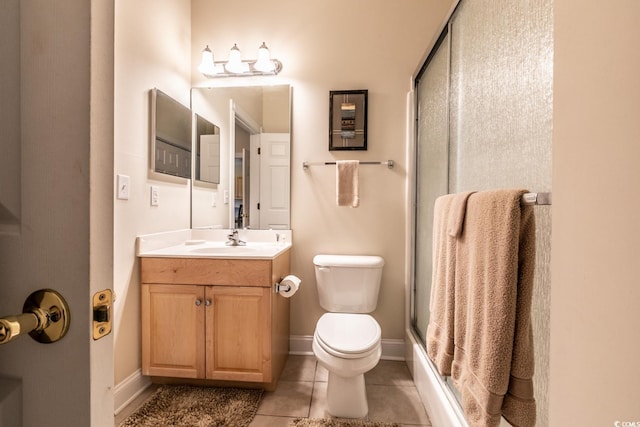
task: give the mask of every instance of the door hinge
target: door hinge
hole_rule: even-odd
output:
[[[257,209],[260,210],[260,203],[257,203]]]
[[[258,147],[257,152],[259,156],[261,153],[261,147]]]

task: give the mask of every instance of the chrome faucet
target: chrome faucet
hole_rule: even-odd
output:
[[[227,246],[243,246],[247,243],[239,238],[238,230],[236,229],[232,229],[231,234],[228,235],[229,240],[226,243]]]

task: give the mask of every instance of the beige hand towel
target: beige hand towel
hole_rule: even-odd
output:
[[[452,201],[451,210],[448,220],[447,231],[450,236],[457,237],[462,233],[468,198],[475,192],[473,191],[457,193]]]
[[[451,375],[451,366],[454,354],[454,292],[455,250],[456,239],[447,232],[451,210],[457,195],[444,195],[436,199],[434,206],[433,235],[432,246],[432,275],[429,308],[429,321],[426,333],[426,342],[427,354],[436,367],[440,375],[447,376]]]
[[[358,175],[358,171],[359,161],[355,160],[342,160],[336,162],[336,200],[338,206],[349,206],[354,208],[359,206]]]
[[[430,316],[426,334],[427,352],[440,374],[444,376],[451,375],[451,367],[454,355],[454,316],[455,286],[454,279],[456,263],[456,238],[462,231],[467,201],[472,192],[465,192],[457,194],[440,196],[435,202],[434,206],[432,266],[432,278],[430,302]]]
[[[520,199],[525,190],[499,190],[479,192],[471,195],[467,202],[464,226],[456,243],[455,302],[455,335],[454,360],[452,364],[452,378],[461,395],[462,406],[470,426],[498,426],[502,415],[513,425],[521,427],[535,425],[535,403],[532,384],[533,366],[533,347],[530,317],[535,247],[535,225],[532,206],[520,206]]]

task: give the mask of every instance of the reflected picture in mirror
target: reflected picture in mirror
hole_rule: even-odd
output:
[[[208,187],[195,182],[192,186],[192,228],[240,228],[263,229],[290,229],[290,157],[291,87],[287,85],[269,86],[192,88],[192,110],[198,115],[219,127],[219,144],[220,148],[219,181],[217,185]]]

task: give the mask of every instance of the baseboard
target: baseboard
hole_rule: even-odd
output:
[[[147,388],[151,385],[151,381],[149,377],[143,376],[140,369],[139,369],[114,387],[114,405],[115,409],[114,414],[117,415],[131,402],[143,392]]]
[[[290,336],[289,349],[289,355],[313,355],[312,348],[312,344],[313,336],[301,336],[294,335]]]
[[[382,339],[382,354],[381,359],[386,360],[405,361],[405,340],[401,339]],[[304,336],[292,335],[290,338],[290,350],[289,354],[296,355],[313,355],[312,346],[313,336]]]

